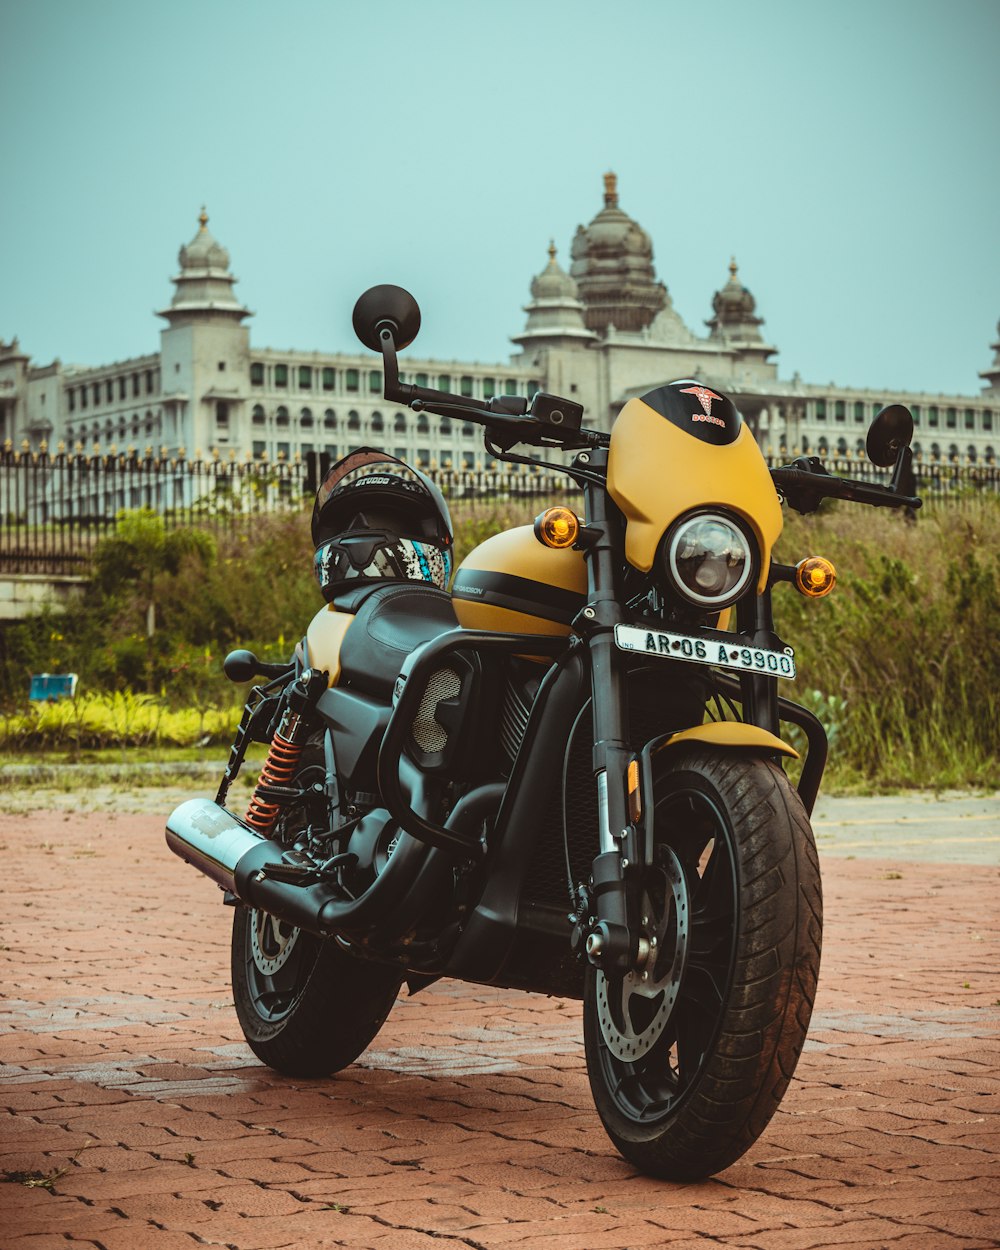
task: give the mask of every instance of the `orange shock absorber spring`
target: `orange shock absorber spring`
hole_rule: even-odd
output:
[[[271,741],[267,757],[262,768],[245,816],[246,822],[264,835],[269,833],[280,810],[280,805],[265,797],[268,786],[288,786],[294,778],[303,744],[287,739],[279,732],[275,732]]]

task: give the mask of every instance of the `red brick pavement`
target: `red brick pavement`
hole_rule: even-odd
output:
[[[228,913],[214,888],[167,852],[161,817],[36,814],[0,817],[3,868],[0,943],[5,998],[0,1053],[0,1244],[6,1250],[78,1246],[125,1250],[187,1250],[203,1244],[253,1248],[349,1246],[358,1250],[441,1250],[441,1246],[557,1250],[647,1247],[794,1250],[806,1247],[976,1248],[1000,1246],[1000,1046],[997,1041],[1000,956],[996,868],[828,859],[825,868],[828,927],[821,989],[810,1042],[780,1113],[749,1155],[714,1181],[676,1186],[640,1177],[611,1147],[593,1110],[583,1064],[578,1004],[446,982],[399,1004],[367,1056],[335,1079],[312,1083],[285,1080],[257,1065],[242,1042],[228,996]],[[16,1173],[53,1173],[52,1189],[18,1183]]]

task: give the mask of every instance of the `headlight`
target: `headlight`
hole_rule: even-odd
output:
[[[729,606],[742,596],[752,579],[757,561],[755,545],[737,522],[719,514],[701,513],[682,518],[668,532],[664,544],[664,561],[669,582],[684,599],[695,605],[716,610]]]

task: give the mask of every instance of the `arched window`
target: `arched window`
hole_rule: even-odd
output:
[[[848,449],[846,438],[842,437],[837,440],[837,455],[845,455]]]
[[[973,444],[969,444],[966,453],[970,462],[975,463],[977,459],[977,447]]]
[[[371,414],[370,427],[373,432],[381,433],[384,429],[384,420],[382,415],[379,411],[375,411]]]
[[[446,418],[442,418],[439,422],[438,430],[443,435],[449,435],[452,430],[452,424],[450,420]]]
[[[394,417],[393,428],[394,432],[406,434],[407,429],[407,424],[406,415],[402,412],[397,412]]]
[[[810,447],[809,441],[807,437],[803,436],[801,449],[803,454],[808,454]]]
[[[818,444],[818,450],[820,455],[826,455],[829,449],[828,442],[825,437],[820,437]]]
[[[914,456],[917,457],[922,454],[922,447],[920,442],[915,442],[912,448]]]
[[[304,429],[309,429],[313,428],[314,422],[311,411],[308,407],[304,407],[301,411],[299,421],[300,427]]]
[[[348,429],[355,432],[361,430],[361,421],[359,413],[355,410],[351,410],[348,415]]]
[[[266,421],[264,409],[259,403],[252,408],[252,423],[255,425],[264,425]]]
[[[855,450],[857,454],[865,454],[866,445],[865,440],[859,437],[856,441]]]
[[[426,414],[421,413],[417,419],[417,430],[418,434],[425,435],[430,432],[430,425],[429,420]]]
[[[324,429],[329,430],[337,429],[337,421],[335,413],[332,409],[327,409],[324,413],[323,423]]]
[[[279,406],[276,411],[276,426],[283,428],[289,426],[289,416],[287,408],[284,406]]]
[[[952,463],[956,463],[959,458],[959,447],[955,444],[951,444],[949,447],[948,458]]]
[[[985,448],[984,457],[987,463],[992,464],[995,462],[995,452],[993,446],[990,445]]]
[[[941,459],[941,449],[939,444],[935,442],[931,447],[931,456],[932,460],[937,461]]]

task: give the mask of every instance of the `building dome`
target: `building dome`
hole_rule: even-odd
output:
[[[572,277],[563,270],[556,260],[556,249],[554,242],[550,242],[548,253],[550,259],[544,270],[533,278],[530,288],[532,300],[580,300],[577,284]]]
[[[572,244],[571,276],[575,279],[585,308],[585,320],[588,328],[603,335],[611,325],[622,331],[636,332],[646,328],[666,303],[666,289],[655,277],[652,243],[649,235],[619,207],[616,175],[608,172],[605,176],[604,207],[587,227],[579,226]]]
[[[180,272],[173,280],[176,289],[169,308],[158,312],[174,325],[189,323],[193,319],[200,321],[220,321],[239,320],[251,314],[236,298],[233,287],[237,280],[229,270],[229,253],[207,229],[208,216],[203,206],[199,219],[199,230],[191,242],[181,247],[178,254]]]
[[[548,265],[532,281],[530,287],[531,299],[525,307],[528,317],[524,331],[511,340],[525,347],[554,346],[567,340],[593,340],[595,336],[584,324],[584,307],[580,300],[577,284],[557,263],[555,243],[550,241]]]
[[[744,342],[760,342],[762,337],[759,328],[763,320],[755,315],[756,303],[752,293],[739,281],[737,264],[734,257],[729,266],[730,277],[724,287],[715,293],[712,302],[714,317],[706,323],[710,328],[712,337]]]
[[[208,216],[203,206],[199,219],[199,229],[193,240],[188,244],[180,248],[178,259],[182,270],[195,269],[211,269],[228,270],[230,258],[227,250],[217,242],[207,228]]]

